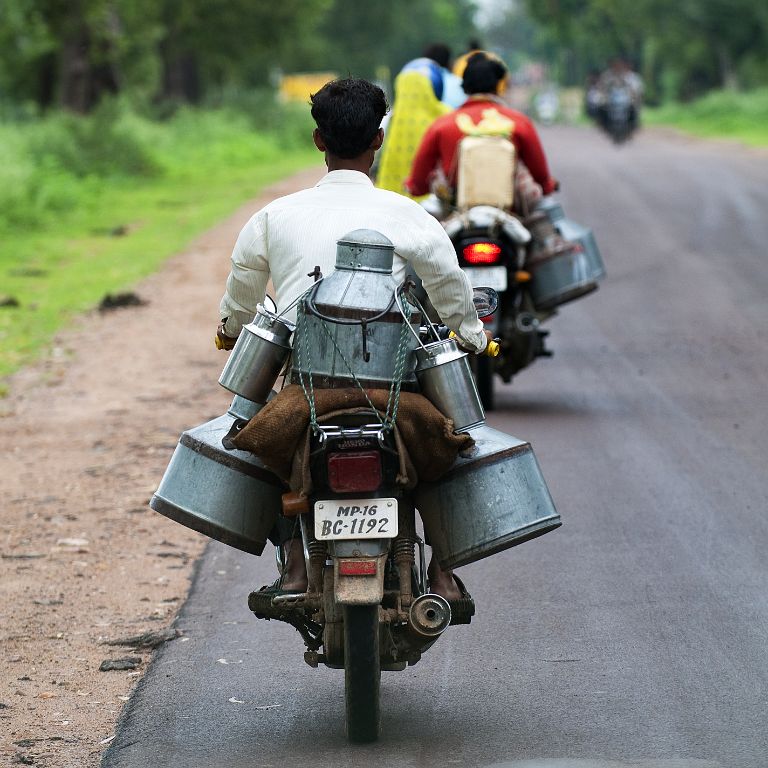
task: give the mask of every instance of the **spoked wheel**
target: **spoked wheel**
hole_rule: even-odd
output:
[[[475,359],[475,375],[479,396],[483,406],[486,411],[490,411],[494,409],[494,367],[493,360],[486,356],[477,356]]]
[[[350,741],[359,743],[375,741],[379,736],[380,706],[379,701],[381,673],[379,651],[379,605],[364,605],[362,606],[344,606],[344,652],[346,720],[347,737]]]

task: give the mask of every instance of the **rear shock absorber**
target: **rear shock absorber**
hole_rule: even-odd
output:
[[[308,542],[309,558],[309,566],[308,578],[309,590],[318,593],[322,592],[323,571],[326,560],[326,544],[322,541],[317,541],[314,537]]]
[[[399,535],[396,539],[394,545],[394,561],[397,567],[400,586],[401,606],[405,611],[409,608],[413,599],[411,577],[412,571],[415,564],[415,538],[406,532]]]
[[[313,529],[307,522],[305,515],[301,515],[300,520],[303,542],[304,542],[305,556],[307,563],[308,593],[321,594],[323,586],[323,571],[327,556],[326,543],[315,538]]]

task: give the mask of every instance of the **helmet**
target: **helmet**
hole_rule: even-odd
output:
[[[430,81],[436,98],[441,101],[443,93],[443,77],[441,68],[434,60],[424,57],[420,57],[409,62],[402,68],[401,72],[414,71],[421,73]]]
[[[477,54],[481,54],[488,59],[496,62],[503,67],[505,74],[498,82],[497,89],[497,95],[501,95],[507,90],[509,83],[508,68],[502,59],[493,52],[477,49],[468,52],[457,58],[453,67],[453,73],[458,77],[463,78],[464,73],[470,58]]]

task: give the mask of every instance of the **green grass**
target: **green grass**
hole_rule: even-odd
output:
[[[734,139],[753,146],[768,146],[768,87],[746,92],[720,91],[711,93],[701,99],[685,104],[677,103],[644,110],[643,121],[650,125],[666,125],[703,137],[714,137]]]
[[[195,237],[273,181],[321,159],[310,141],[310,125],[305,114],[286,113],[273,130],[257,133],[247,114],[229,111],[185,111],[166,123],[154,123],[123,112],[87,119],[59,116],[24,126],[0,124],[0,151],[8,161],[0,166],[0,303],[11,298],[19,306],[0,306],[0,380],[48,349],[52,336],[78,314],[97,306],[105,294],[129,289],[143,277],[157,270],[169,256],[180,251]]]

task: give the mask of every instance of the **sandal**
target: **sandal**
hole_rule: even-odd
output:
[[[461,598],[448,600],[451,610],[451,621],[449,625],[470,624],[472,616],[475,614],[475,604],[473,599],[467,590],[462,580],[453,573],[453,577],[461,593]]]
[[[269,620],[272,618],[279,618],[283,611],[274,609],[273,601],[274,597],[283,596],[296,595],[297,597],[305,593],[294,590],[283,590],[280,585],[281,577],[279,577],[273,584],[263,586],[260,590],[250,593],[248,600],[249,609],[255,614],[257,618],[262,618]]]

